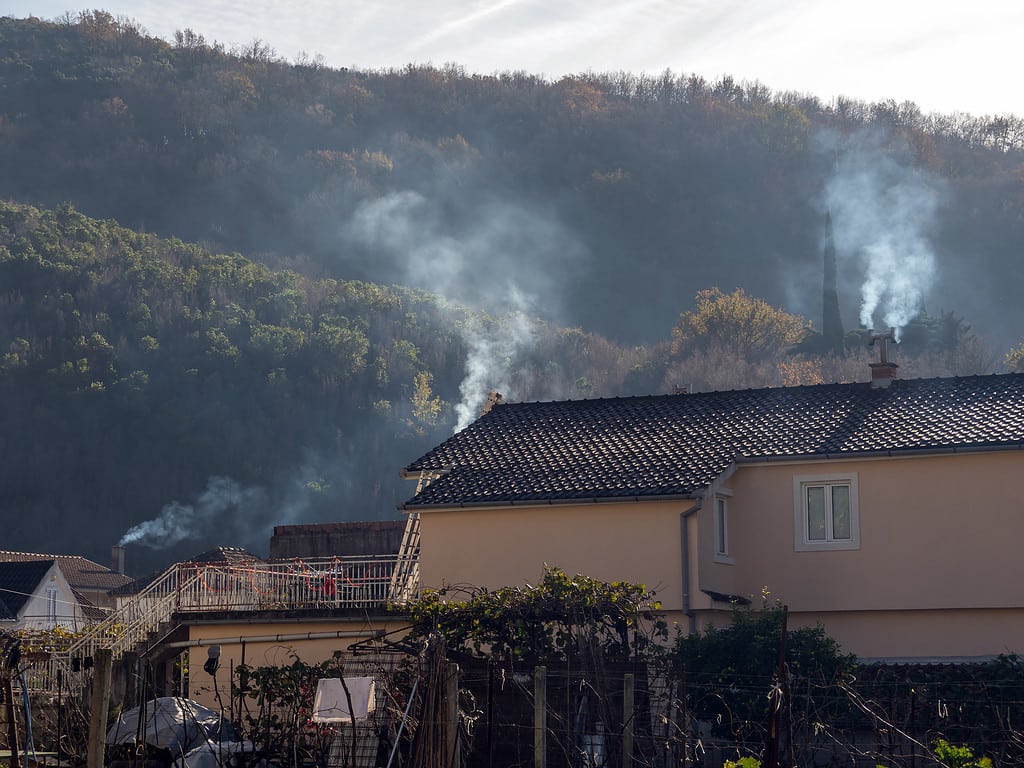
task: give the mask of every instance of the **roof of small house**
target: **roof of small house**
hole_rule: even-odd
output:
[[[438,477],[405,504],[406,508],[677,496],[694,498],[734,462],[810,458],[846,458],[919,452],[1024,449],[1024,373],[950,378],[893,380],[886,388],[856,383],[591,400],[499,404],[473,423],[406,467],[405,474],[436,473]]]
[[[111,590],[130,582],[132,578],[82,556],[74,555],[62,555],[9,551],[0,551],[0,562],[56,561],[70,587],[80,590]]]
[[[54,563],[53,559],[46,561],[6,562],[0,562],[0,599],[6,608],[10,618],[16,618],[26,603],[36,590],[42,580],[50,570]]]
[[[192,563],[222,563],[230,565],[235,565],[266,562],[264,558],[242,547],[224,546],[219,546],[194,556],[185,562]]]
[[[1,593],[0,596],[0,621],[17,621],[17,615],[9,609],[5,602]]]

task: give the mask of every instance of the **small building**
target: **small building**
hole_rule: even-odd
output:
[[[393,556],[399,552],[405,529],[405,520],[396,519],[380,521],[353,521],[328,523],[281,525],[274,527],[270,543],[270,559],[277,560],[296,558],[324,558],[338,556],[369,556],[378,555]]]
[[[85,608],[99,609],[93,612],[94,617],[99,617],[116,606],[116,600],[112,592],[133,581],[124,572],[123,547],[115,547],[112,552],[112,562],[110,568],[79,555],[59,555],[11,551],[0,551],[0,563],[9,562],[36,562],[55,561],[68,584],[76,593]]]
[[[0,562],[0,628],[11,630],[49,630],[60,628],[77,632],[88,622],[79,597],[74,594],[57,563],[53,559],[18,562]]]

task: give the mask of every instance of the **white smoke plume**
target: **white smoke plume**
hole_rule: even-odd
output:
[[[924,170],[912,167],[907,159],[876,137],[857,136],[836,150],[834,172],[825,187],[825,203],[833,217],[836,248],[841,258],[855,256],[862,261],[863,277],[861,287],[859,320],[865,328],[893,327],[898,331],[923,310],[924,302],[936,280],[936,258],[930,240],[945,195],[941,181]]]
[[[157,517],[133,526],[119,539],[119,545],[140,544],[152,549],[165,549],[184,541],[204,538],[215,528],[233,529],[234,517],[245,513],[248,507],[265,508],[265,491],[257,488],[244,488],[230,478],[215,476],[208,479],[207,487],[192,505],[173,501],[165,505]]]
[[[460,402],[455,406],[456,422],[454,432],[462,430],[476,419],[490,391],[496,391],[507,397],[514,394],[510,378],[512,363],[526,350],[534,345],[534,326],[524,310],[516,310],[485,329],[480,322],[468,323],[462,330],[463,339],[467,346],[466,375],[460,385]],[[513,299],[528,307],[526,298],[513,290]]]
[[[541,307],[549,320],[555,320],[561,303],[557,288],[583,256],[584,250],[551,213],[506,200],[484,198],[468,203],[472,211],[454,221],[446,212],[443,194],[437,200],[415,191],[401,191],[361,204],[343,231],[344,238],[371,253],[384,253],[402,269],[396,281],[438,294],[450,301],[472,305],[498,318],[493,322],[470,319],[459,330],[467,350],[466,374],[459,388],[459,401],[455,408],[457,432],[476,418],[490,391],[497,390],[510,399],[516,399],[512,377],[516,360],[534,344],[535,337],[532,319]]]

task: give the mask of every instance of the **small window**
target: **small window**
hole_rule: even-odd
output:
[[[803,476],[794,478],[795,508],[795,529],[796,549],[802,551],[828,549],[858,549],[860,545],[859,536],[859,519],[857,501],[857,474],[849,475]]]
[[[58,612],[57,608],[58,604],[58,590],[54,587],[46,587],[47,620],[50,625],[55,625],[57,620]]]
[[[728,502],[726,497],[716,495],[714,503],[714,533],[715,561],[733,563],[730,553],[728,515]]]

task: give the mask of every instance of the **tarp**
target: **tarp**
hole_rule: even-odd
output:
[[[312,718],[313,722],[330,723],[343,723],[366,718],[375,709],[375,687],[373,677],[345,677],[344,682],[339,678],[319,679],[315,696]],[[351,699],[351,713],[349,709],[349,699]]]
[[[239,741],[231,724],[216,711],[185,698],[175,697],[161,697],[146,702],[144,706],[125,711],[108,731],[106,741],[108,745],[145,743],[152,746],[169,750],[179,768],[211,768],[222,763],[223,757],[242,751],[251,751],[251,744]]]

